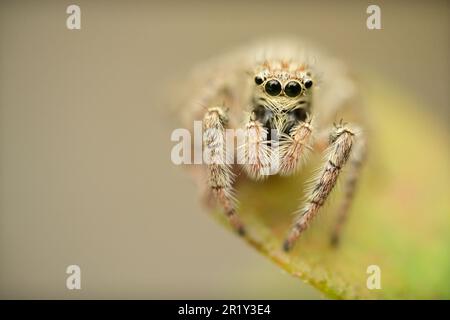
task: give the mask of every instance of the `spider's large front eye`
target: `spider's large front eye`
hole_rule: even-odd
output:
[[[290,97],[294,97],[298,96],[301,92],[302,88],[300,84],[296,81],[291,81],[287,83],[284,89],[285,94]]]
[[[280,94],[281,92],[281,83],[277,80],[271,80],[267,82],[265,86],[265,90],[268,94],[272,96],[276,96]]]
[[[256,84],[259,85],[260,85],[264,82],[264,78],[260,76],[256,76],[255,79],[254,78]]]

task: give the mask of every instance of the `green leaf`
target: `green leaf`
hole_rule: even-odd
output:
[[[292,220],[292,213],[298,206],[304,194],[304,184],[320,162],[321,156],[316,154],[295,177],[282,177],[274,176],[263,182],[254,182],[240,176],[236,194],[240,203],[239,212],[247,227],[246,242],[292,275],[312,285],[329,297],[341,299],[369,299],[450,298],[450,254],[449,147],[449,140],[440,122],[432,118],[429,106],[417,105],[414,99],[371,79],[365,85],[364,95],[374,128],[370,145],[370,152],[351,211],[349,219],[345,227],[341,244],[337,249],[329,246],[330,231],[336,217],[335,210],[340,198],[339,188],[331,197],[329,203],[321,212],[290,253],[286,254],[281,247]],[[381,290],[369,290],[366,286],[368,265],[378,265],[381,270]],[[228,228],[228,223],[218,208],[212,215]]]

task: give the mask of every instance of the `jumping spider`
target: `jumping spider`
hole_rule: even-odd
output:
[[[240,234],[244,234],[244,226],[237,213],[233,186],[236,166],[241,166],[250,178],[258,180],[267,177],[263,172],[273,160],[271,153],[275,146],[271,132],[275,131],[279,137],[279,166],[276,174],[291,175],[299,169],[309,150],[325,153],[324,162],[308,190],[305,202],[301,203],[295,219],[283,245],[285,251],[290,250],[324,204],[342,172],[345,166],[347,170],[342,202],[338,212],[337,222],[331,236],[332,243],[337,244],[340,232],[353,198],[354,191],[365,156],[366,144],[362,128],[364,120],[362,109],[355,86],[343,64],[334,59],[322,55],[310,45],[291,40],[285,41],[278,40],[247,47],[206,64],[198,69],[191,82],[190,93],[194,95],[188,107],[184,108],[186,119],[193,120],[203,119],[203,130],[214,129],[221,133],[227,128],[240,128],[253,133],[253,138],[246,139],[244,144],[237,147],[245,149],[245,154],[248,158],[251,150],[257,150],[250,163],[239,164],[213,163],[206,166],[208,186],[224,210],[231,224]],[[224,133],[205,137],[203,144],[214,154],[223,144]],[[359,122],[358,127],[339,120],[343,117]]]

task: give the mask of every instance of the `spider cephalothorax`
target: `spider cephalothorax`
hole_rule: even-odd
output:
[[[275,129],[281,134],[288,134],[294,125],[300,121],[306,121],[309,114],[312,102],[313,82],[311,72],[306,70],[306,66],[302,64],[298,66],[292,63],[275,61],[271,63],[266,62],[259,68],[254,77],[255,88],[252,103],[254,107],[252,111],[252,118],[261,122],[266,130]]]

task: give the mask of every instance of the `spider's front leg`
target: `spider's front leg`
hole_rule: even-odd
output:
[[[311,221],[323,205],[336,183],[337,179],[351,152],[355,136],[354,132],[344,125],[341,124],[335,127],[331,135],[330,142],[331,143],[323,170],[313,182],[313,187],[309,193],[306,205],[301,209],[287,238],[284,243],[283,247],[286,252],[291,249],[302,232],[306,230]]]
[[[242,235],[245,233],[244,227],[236,212],[235,201],[233,194],[233,186],[234,178],[231,166],[227,161],[225,132],[225,128],[228,122],[228,117],[226,112],[220,107],[214,107],[208,109],[203,119],[203,123],[204,135],[203,140],[205,151],[205,155],[207,159],[208,183],[213,193],[223,208],[230,223],[237,232]]]

